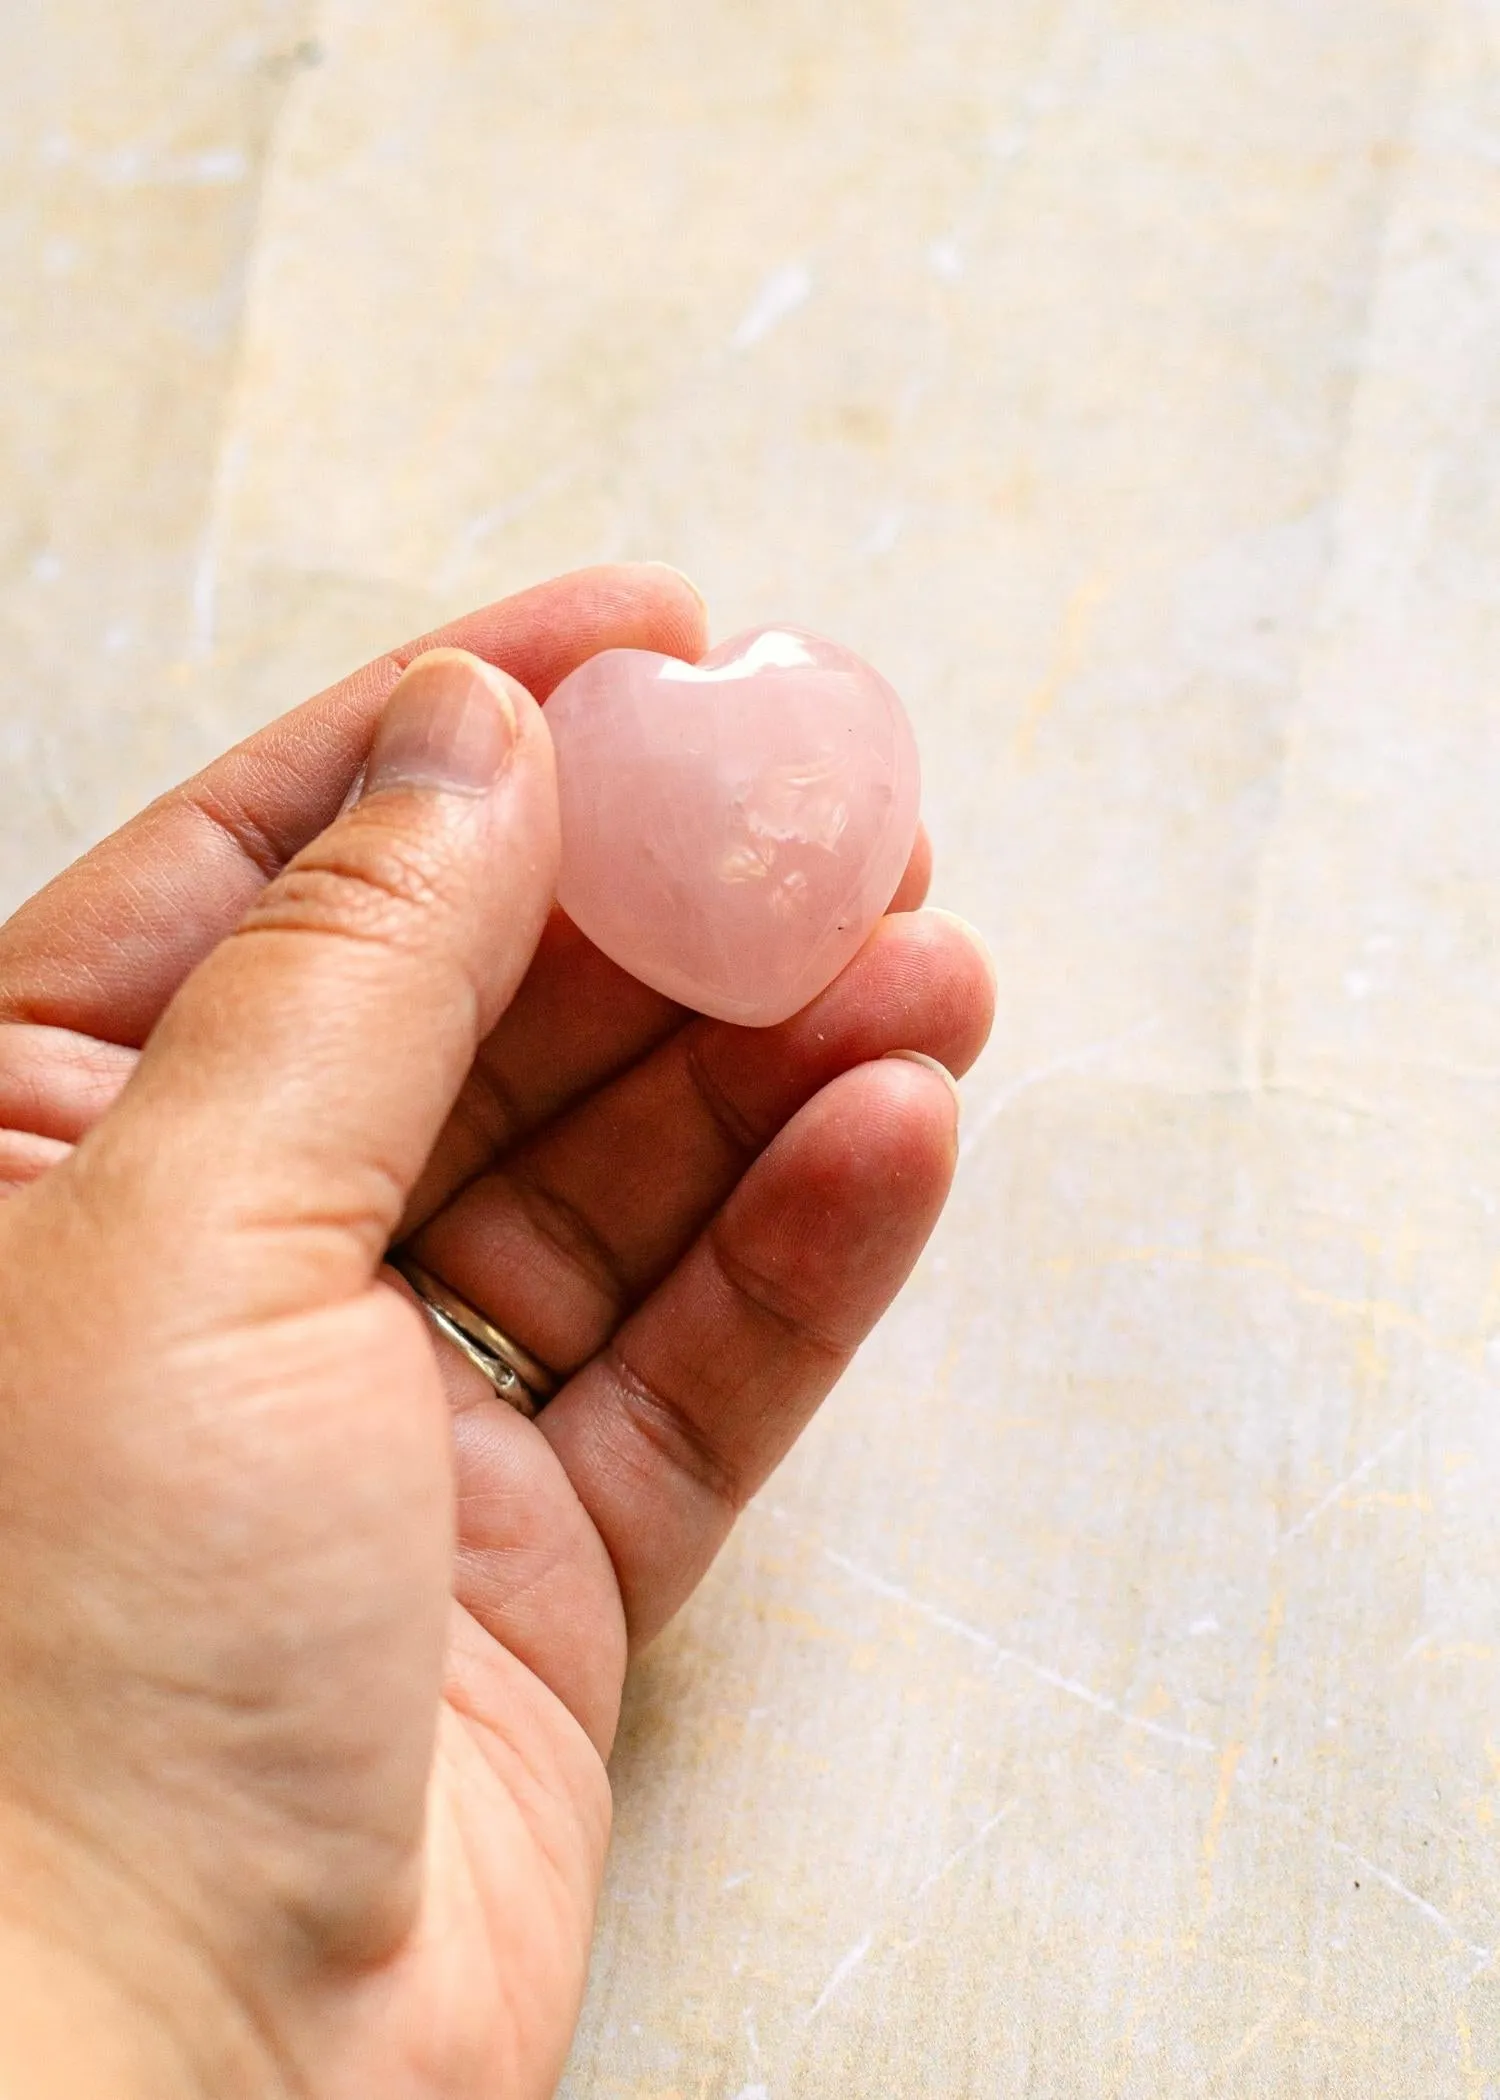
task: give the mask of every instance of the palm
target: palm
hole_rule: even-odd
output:
[[[397,1347],[373,1346],[346,1386],[307,1376],[302,1415],[355,1416],[383,1377],[443,1387],[456,1544],[445,1698],[432,1765],[417,1926],[367,1983],[358,2035],[319,2071],[318,2092],[410,2091],[414,2096],[551,2090],[581,1989],[608,1821],[607,1757],[630,1645],[650,1638],[690,1593],[747,1497],[779,1459],[905,1273],[947,1185],[946,1139],[928,1116],[883,1114],[894,1076],[868,1070],[888,1050],[920,1050],[961,1071],[983,1043],[991,997],[982,962],[952,922],[927,914],[888,919],[840,981],[801,1017],[763,1033],[695,1019],[633,982],[555,917],[519,994],[484,1045],[417,1190],[403,1228],[423,1263],[569,1379],[536,1425],[495,1405],[481,1377],[450,1349],[434,1349],[387,1271],[378,1315]],[[0,1189],[38,1179],[104,1113],[177,984],[238,920],[273,867],[331,819],[359,760],[387,667],[377,667],[269,731],[107,844],[0,933]],[[633,599],[615,580],[573,579],[468,621],[448,638],[500,661],[540,693],[593,649],[621,641],[697,655],[703,643],[680,590],[637,572]],[[392,1481],[390,1536],[369,1546],[373,1589],[405,1549],[398,1479]],[[311,1465],[278,1492],[327,1511],[339,1487]],[[360,1654],[322,1662],[360,1694]],[[919,904],[926,868],[915,863],[897,905]],[[361,1794],[334,1787],[341,1813],[359,1822]],[[373,2072],[404,2058],[405,2085]]]
[[[503,1686],[506,1715],[504,1734],[449,1705],[442,1715],[429,1820],[437,1835],[420,1917],[408,1945],[382,1976],[367,2017],[359,2022],[359,2046],[326,2071],[314,2090],[341,2099],[389,2090],[421,2100],[551,2092],[577,2011],[609,1818],[607,1782],[601,1760],[538,1680],[495,1655],[496,1690]],[[528,1781],[518,1789],[513,1774],[520,1759]]]

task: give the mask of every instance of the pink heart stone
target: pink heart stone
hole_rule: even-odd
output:
[[[894,689],[852,652],[798,630],[761,627],[724,644],[695,665],[641,650],[608,650],[585,663],[558,686],[544,710],[557,753],[563,844],[559,902],[585,935],[628,972],[682,1004],[736,1023],[765,1027],[789,1017],[828,985],[859,948],[891,901],[915,841],[920,793],[919,759],[909,722]]]

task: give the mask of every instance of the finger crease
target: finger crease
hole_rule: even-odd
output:
[[[756,1156],[766,1144],[766,1135],[754,1126],[709,1073],[703,1061],[700,1049],[690,1038],[683,1046],[688,1075],[700,1100],[716,1129],[735,1153],[747,1159]]]
[[[806,1312],[792,1305],[785,1285],[741,1261],[725,1249],[721,1232],[710,1230],[710,1244],[716,1262],[728,1286],[753,1309],[808,1353],[836,1361],[841,1366],[849,1356],[851,1346],[847,1339],[829,1331]]]
[[[270,936],[301,936],[319,940],[331,939],[347,942],[352,946],[387,951],[402,951],[403,943],[392,937],[389,927],[384,925],[367,927],[331,922],[315,913],[295,910],[289,901],[285,908],[279,900],[273,912],[247,917],[230,938],[237,940]],[[411,952],[417,952],[413,943]]]
[[[724,1457],[688,1412],[639,1373],[614,1344],[604,1353],[604,1367],[615,1382],[635,1432],[658,1456],[737,1516],[748,1497],[740,1473]]]
[[[285,843],[275,839],[243,811],[233,811],[218,801],[211,789],[200,783],[190,792],[185,792],[185,805],[231,845],[243,859],[249,862],[267,883],[276,878],[289,856]]]
[[[635,1296],[635,1283],[625,1272],[613,1248],[580,1208],[552,1189],[520,1172],[512,1172],[509,1178],[532,1223],[558,1255],[605,1296],[615,1319],[622,1316]]]
[[[284,873],[282,887],[291,894],[304,887],[314,894],[325,886],[341,894],[362,894],[391,903],[404,909],[427,914],[435,905],[447,909],[454,899],[429,868],[418,864],[414,857],[387,849],[378,857],[356,860],[335,856],[328,841],[316,860],[307,859],[291,864]]]
[[[497,1154],[513,1143],[521,1128],[523,1119],[519,1097],[513,1087],[495,1077],[480,1059],[472,1066],[461,1096],[460,1111],[491,1152]]]
[[[433,949],[433,907],[446,910],[448,902],[441,891],[410,872],[398,877],[364,869],[325,865],[314,868],[292,868],[253,906],[242,923],[241,931],[294,930],[344,937],[405,953],[427,953]]]

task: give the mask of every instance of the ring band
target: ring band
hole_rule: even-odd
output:
[[[392,1252],[386,1259],[413,1289],[432,1325],[486,1377],[497,1397],[527,1418],[534,1417],[559,1389],[562,1380],[426,1269],[403,1254]]]

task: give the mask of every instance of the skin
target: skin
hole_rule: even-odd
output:
[[[608,1758],[629,1654],[669,1620],[905,1278],[942,1207],[955,1161],[955,1094],[912,1050],[961,1074],[986,1039],[994,988],[982,947],[957,920],[925,910],[925,840],[887,917],[835,986],[784,1027],[751,1032],[690,1016],[621,974],[551,909],[558,838],[550,741],[538,703],[575,664],[610,645],[702,654],[702,603],[676,573],[652,565],[580,572],[486,610],[356,673],[168,795],[43,892],[0,933],[0,2080],[6,2093],[427,2100],[550,2094],[577,2018],[609,1830]],[[522,1421],[430,1327],[382,1259],[397,1239],[569,1379],[537,1423]],[[493,768],[488,786],[439,784],[458,746]],[[367,758],[373,791],[340,813]]]

